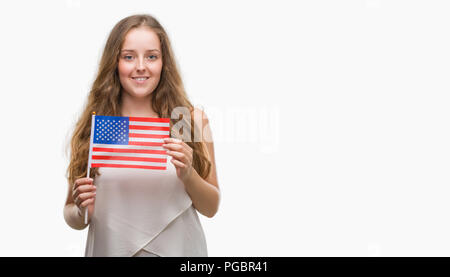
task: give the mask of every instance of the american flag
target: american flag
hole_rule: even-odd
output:
[[[162,147],[163,139],[170,137],[170,118],[132,117],[104,116],[98,115],[92,115],[91,138],[90,146],[89,163],[88,167],[99,167],[132,168],[160,170],[165,170],[167,167],[167,155],[166,150]]]

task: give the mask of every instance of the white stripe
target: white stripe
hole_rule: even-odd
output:
[[[92,163],[111,164],[117,164],[136,165],[155,166],[167,166],[167,164],[165,163],[145,162],[131,161],[124,161],[106,160],[100,160],[92,159]]]
[[[160,122],[146,122],[130,121],[129,124],[130,125],[148,126],[168,127],[170,127],[170,123]]]
[[[140,138],[130,137],[129,140],[130,141],[148,142],[152,142],[163,143],[164,141],[163,139],[157,138]]]
[[[93,147],[111,148],[118,149],[135,149],[154,150],[167,150],[161,146],[146,146],[130,145],[126,145],[108,144],[93,144]]]
[[[129,133],[147,134],[152,134],[165,135],[169,135],[170,137],[170,131],[153,130],[143,130],[131,129],[130,128]]]
[[[93,151],[93,155],[108,156],[119,156],[136,157],[155,158],[165,158],[169,155],[159,154],[154,154],[136,153],[125,153],[107,152],[101,152]]]

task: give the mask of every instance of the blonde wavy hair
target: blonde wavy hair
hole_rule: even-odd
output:
[[[159,84],[152,93],[151,104],[153,109],[160,118],[171,118],[170,123],[171,129],[178,121],[189,128],[184,129],[189,132],[192,139],[194,132],[199,132],[200,127],[195,124],[193,115],[194,107],[188,99],[182,81],[167,34],[159,22],[152,16],[145,14],[139,14],[124,18],[116,24],[109,35],[100,61],[97,75],[91,89],[85,106],[76,124],[70,143],[70,160],[66,176],[68,180],[69,186],[73,186],[75,179],[86,177],[89,148],[92,111],[99,115],[121,116],[121,98],[122,88],[118,73],[118,62],[121,48],[127,34],[131,29],[143,26],[147,26],[158,35],[161,47],[163,63]],[[197,142],[191,139],[185,141],[193,150],[193,167],[202,178],[207,178],[211,170],[211,162],[204,141]],[[190,118],[183,116],[177,119],[171,119],[172,110],[177,107],[183,107],[188,109],[191,114]],[[100,174],[97,168],[91,168],[89,177],[94,178]],[[183,138],[178,134],[172,133],[172,137]]]

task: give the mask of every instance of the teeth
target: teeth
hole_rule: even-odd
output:
[[[149,79],[147,78],[143,77],[145,78],[132,78],[139,81],[143,81]]]

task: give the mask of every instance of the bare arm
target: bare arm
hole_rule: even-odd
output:
[[[211,218],[217,213],[220,201],[220,191],[217,176],[213,142],[211,130],[209,126],[209,122],[205,114],[200,110],[196,109],[194,119],[201,119],[196,121],[203,130],[202,134],[211,162],[211,171],[208,177],[204,179],[194,170],[188,180],[184,182],[186,190],[192,200],[194,207],[202,214],[210,218]]]
[[[66,204],[64,208],[64,217],[67,224],[72,228],[78,230],[82,230],[88,226],[88,224],[84,224],[84,217],[79,210],[77,206],[73,203],[69,204]]]
[[[217,213],[219,205],[220,199],[220,192],[218,188],[210,183],[206,181],[194,170],[190,179],[185,182],[185,187],[187,192],[191,198],[194,206],[200,213],[210,218],[211,218]]]

